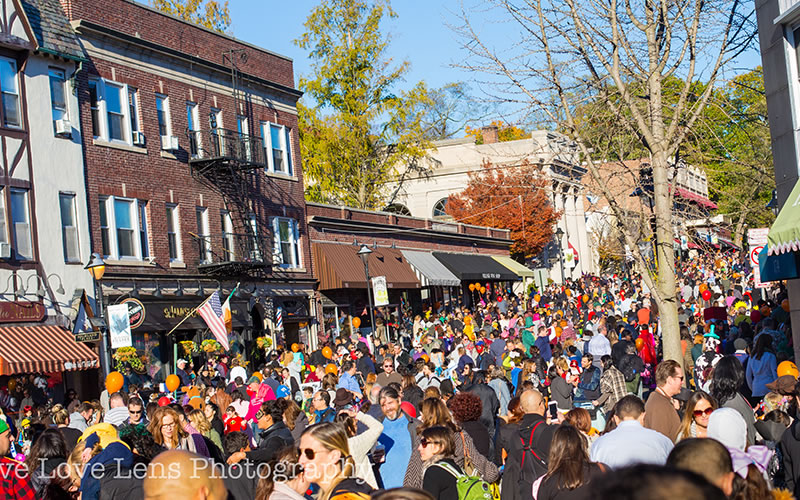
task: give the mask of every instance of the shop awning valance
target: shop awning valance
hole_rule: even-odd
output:
[[[461,281],[446,267],[429,252],[419,251],[401,250],[401,252],[406,258],[420,280],[423,286],[459,286]]]
[[[520,263],[507,256],[492,256],[492,258],[522,278],[531,278],[535,275],[534,271]]]
[[[761,251],[758,255],[760,278],[761,282],[767,282],[794,279],[798,278],[798,261],[800,261],[800,253],[787,253],[779,255],[768,255],[768,244]]]
[[[366,289],[366,280],[363,262],[357,254],[359,247],[351,245],[328,243],[312,243],[312,252],[320,283],[319,290],[343,289],[347,288]],[[420,288],[420,282],[406,259],[399,250],[390,248],[371,248],[372,252],[368,258],[370,277],[385,276],[388,289],[415,289]]]
[[[776,255],[794,251],[800,251],[800,180],[798,180],[768,233],[768,251],[769,255]]]
[[[72,334],[63,328],[53,325],[36,325],[34,326],[16,326],[0,327],[0,375],[8,375],[39,372],[46,373],[92,369],[99,367],[99,356],[85,344],[77,342]]]
[[[489,256],[477,254],[464,254],[456,253],[434,252],[433,255],[440,261],[455,275],[463,281],[470,282],[475,281],[479,282],[486,281],[515,281],[519,279],[518,275]]]

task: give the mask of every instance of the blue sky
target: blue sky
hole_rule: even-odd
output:
[[[412,65],[406,79],[409,87],[421,80],[425,80],[430,87],[439,87],[449,82],[466,81],[477,92],[474,84],[475,76],[450,66],[465,56],[458,37],[448,25],[457,24],[456,13],[461,2],[457,0],[393,0],[392,5],[399,17],[385,21],[384,28],[392,38],[389,48],[390,57],[398,61],[406,60]],[[295,82],[302,75],[310,73],[310,65],[305,52],[291,43],[304,32],[303,24],[312,8],[317,4],[317,0],[295,0],[291,2],[279,2],[275,0],[230,0],[233,35],[242,40],[290,57],[294,60]],[[507,47],[515,33],[514,27],[490,20],[492,16],[484,14],[472,18],[484,20],[478,27],[481,31],[482,38],[503,47]],[[744,55],[726,70],[725,78],[753,68],[761,63],[760,56],[755,49]],[[480,0],[464,0],[465,4],[481,5]]]

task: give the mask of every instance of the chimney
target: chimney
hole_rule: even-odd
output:
[[[484,144],[493,144],[499,142],[498,133],[498,127],[494,125],[489,125],[481,128],[481,132]]]

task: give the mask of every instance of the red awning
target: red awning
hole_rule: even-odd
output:
[[[716,204],[704,196],[694,193],[684,188],[678,187],[675,192],[676,195],[687,200],[692,201],[700,205],[710,209],[717,209],[718,207]]]
[[[16,326],[0,327],[0,375],[8,375],[39,372],[46,373],[91,369],[99,367],[99,359],[97,354],[83,343],[76,342],[72,334],[63,328],[53,325],[37,325],[33,326]]]

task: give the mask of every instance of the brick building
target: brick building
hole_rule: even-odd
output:
[[[370,276],[385,276],[388,294],[386,306],[376,308],[376,326],[393,322],[392,318],[401,311],[419,313],[424,306],[437,304],[452,307],[479,299],[478,294],[469,290],[469,285],[479,282],[487,288],[486,298],[501,290],[508,290],[515,281],[532,276],[533,272],[512,261],[509,256],[510,240],[508,230],[474,226],[448,221],[419,218],[387,212],[376,212],[323,204],[307,203],[308,225],[316,276],[319,280],[318,310],[322,312],[323,333],[327,335],[346,324],[347,316],[360,317],[361,328],[368,328],[371,320],[367,310],[369,298],[366,289],[366,273],[358,253],[364,245],[372,252],[368,258]]]
[[[180,352],[173,346],[180,340],[202,341],[205,325],[197,315],[178,325],[210,293],[219,289],[221,302],[240,284],[232,298],[233,328],[232,350],[241,352],[254,337],[275,332],[275,312],[281,310],[286,342],[314,341],[314,282],[305,213],[296,108],[301,93],[294,88],[292,60],[269,51],[183,21],[130,0],[107,0],[100,8],[94,0],[60,0],[88,58],[77,78],[93,252],[101,253],[107,265],[101,285],[105,304],[128,303],[134,346],[149,357],[151,375],[169,365]]]

